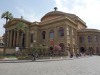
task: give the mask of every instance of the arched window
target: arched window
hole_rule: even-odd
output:
[[[54,30],[52,30],[54,29],[50,30],[50,39],[54,39]]]
[[[92,37],[90,36],[88,36],[88,41],[89,43],[92,42]]]
[[[46,33],[44,30],[42,33],[42,39],[45,39]]]
[[[62,27],[60,27],[58,32],[60,37],[64,36],[64,28]]]
[[[84,37],[81,36],[79,39],[80,43],[83,43],[84,41]]]

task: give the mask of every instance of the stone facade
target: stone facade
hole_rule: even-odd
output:
[[[85,50],[87,54],[99,54],[100,53],[99,49],[100,51],[100,46],[99,48],[100,44],[100,31],[96,29],[81,29],[83,30],[78,30],[78,41],[79,45],[78,45],[80,49],[81,50]]]
[[[4,44],[3,37],[0,37],[0,48],[4,47]]]
[[[5,42],[6,48],[6,53],[10,53],[9,51],[7,52],[8,48],[9,49],[15,49],[16,46],[22,47],[28,49],[30,49],[32,47],[38,47],[40,44],[45,45],[49,47],[52,45],[61,45],[59,44],[63,45],[63,48],[66,53],[68,49],[72,54],[79,52],[79,53],[84,46],[84,50],[86,50],[86,53],[90,53],[88,52],[88,48],[92,48],[95,54],[96,50],[99,51],[100,39],[99,41],[100,35],[100,31],[98,30],[90,29],[90,30],[85,28],[87,28],[86,23],[77,16],[74,14],[67,13],[55,10],[50,12],[49,12],[46,14],[41,18],[41,22],[30,22],[20,18],[15,18],[11,21],[4,25],[5,31]],[[17,26],[19,22],[22,22],[24,26],[24,28],[29,28],[24,32],[17,30]],[[92,42],[91,45],[86,41],[88,41],[87,37],[90,35],[93,35],[91,36],[93,39],[93,36],[95,41],[96,41],[96,38],[98,38],[98,44],[97,42]],[[84,43],[78,42],[80,41],[80,37],[81,35],[85,38]],[[14,51],[16,50],[12,50]],[[51,43],[52,41],[52,44]]]

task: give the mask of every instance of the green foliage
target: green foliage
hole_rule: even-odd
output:
[[[18,58],[17,56],[18,60],[29,60],[33,58],[30,56],[18,56]]]
[[[0,55],[0,59],[9,58],[16,58],[16,56],[14,55],[4,55],[6,56]]]
[[[37,48],[33,47],[32,50],[34,52],[36,52]]]
[[[39,47],[42,51],[43,52],[44,52],[48,50],[48,47],[47,46],[43,46],[43,45]]]
[[[1,18],[2,18],[6,19],[6,23],[9,21],[7,20],[12,20],[13,18],[12,13],[11,13],[8,11],[4,12],[1,16]]]
[[[48,47],[43,45],[41,45],[35,48],[34,47],[32,48],[33,54],[34,52],[40,55],[45,55],[47,53],[48,49]]]
[[[0,56],[0,59],[3,59],[4,57],[5,56]]]
[[[53,46],[50,46],[50,50],[53,50]]]
[[[16,29],[19,31],[25,32],[28,31],[28,28],[26,24],[22,22],[19,22],[18,24],[17,22]]]

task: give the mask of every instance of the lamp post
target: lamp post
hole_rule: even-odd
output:
[[[70,51],[69,44],[66,48],[68,56],[69,57],[70,57],[70,53],[69,49]]]
[[[73,56],[76,56],[78,54],[78,50],[77,52],[78,48],[77,45],[73,45]]]
[[[36,50],[35,47],[36,40],[33,40],[33,43],[31,43],[30,48],[33,52],[34,51]]]
[[[77,45],[77,54],[79,54],[79,49]]]
[[[36,40],[32,41],[34,42],[34,50],[36,53]]]
[[[32,41],[34,42],[34,49],[35,47],[36,40]]]
[[[32,62],[34,60],[35,62],[36,58],[36,50],[35,46],[36,40],[32,41],[34,42],[34,47],[33,51],[34,49],[33,53],[32,57],[33,55],[33,59]]]
[[[78,46],[76,46],[76,50],[77,52],[76,57],[79,57],[79,50]]]
[[[69,49],[68,50],[68,57],[72,56],[71,55]],[[68,46],[68,48],[69,48],[69,47]]]

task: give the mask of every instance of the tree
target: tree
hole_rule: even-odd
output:
[[[21,21],[16,24],[16,29],[18,32],[19,30],[22,37],[21,41],[22,41],[20,44],[21,47],[24,47],[24,40],[25,42],[24,37],[26,34],[25,33],[27,32],[29,28],[28,27],[24,22]]]
[[[1,16],[1,18],[7,19],[6,20],[6,25],[7,23],[7,22],[13,19],[12,13],[11,13],[8,11],[4,12]],[[5,33],[5,41],[4,54],[5,54],[6,43],[6,39],[7,37]]]
[[[34,49],[36,53],[37,54],[39,55],[37,56],[42,56],[40,55],[45,56],[48,52],[48,46],[44,45],[40,44],[42,45],[40,45],[37,47],[32,49],[34,53]]]
[[[13,19],[13,17],[12,13],[11,13],[8,11],[4,12],[1,16],[1,18],[2,18],[6,19],[6,23],[11,20]]]
[[[28,29],[27,25],[26,24],[22,22],[18,22],[16,26],[16,28],[17,30],[22,32],[25,33]]]

